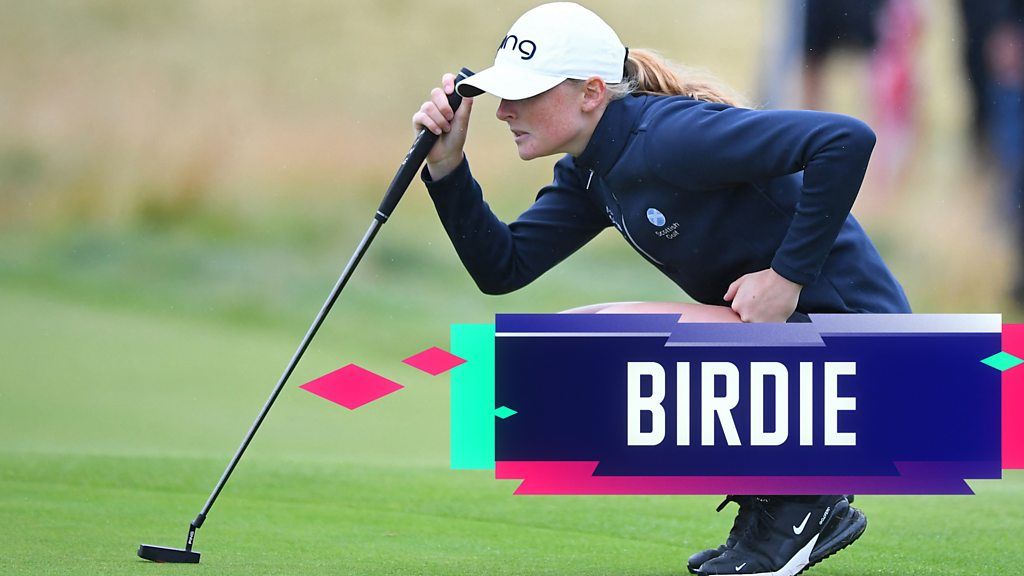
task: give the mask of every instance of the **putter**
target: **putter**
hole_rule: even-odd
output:
[[[142,559],[162,563],[200,563],[200,552],[192,550],[196,531],[202,526],[214,503],[303,354],[323,322],[380,228],[388,219],[422,164],[438,136],[424,128],[418,134],[389,186],[368,230],[363,237],[288,364],[272,392],[199,513],[189,526],[185,548],[181,549],[144,544],[139,545],[137,555]],[[454,91],[447,99],[453,110],[458,109],[463,99]],[[474,74],[463,67],[456,79],[456,83]]]

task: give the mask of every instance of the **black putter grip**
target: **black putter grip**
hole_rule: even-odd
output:
[[[439,137],[429,130],[425,128],[419,132],[387,190],[375,216],[382,223],[388,219],[407,189],[412,180],[416,175],[430,150]],[[455,91],[448,96],[448,101],[453,111],[458,110],[463,98]],[[455,79],[456,83],[473,75],[473,72],[463,67]]]

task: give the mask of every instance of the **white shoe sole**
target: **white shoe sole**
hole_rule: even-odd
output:
[[[750,573],[741,573],[737,571],[738,576],[795,576],[807,567],[811,553],[820,535],[816,535],[787,562],[783,567],[776,571],[772,572]]]

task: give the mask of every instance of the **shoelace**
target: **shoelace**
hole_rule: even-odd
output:
[[[764,503],[760,497],[748,496],[727,495],[723,501],[716,507],[716,512],[721,512],[730,502],[734,502],[740,507],[729,534],[730,537],[738,540],[744,536],[752,527],[753,522],[750,520],[752,515],[760,516],[759,512],[764,509]]]
[[[756,516],[755,521],[751,523],[747,528],[741,539],[754,539],[763,541],[771,538],[771,530],[775,517],[773,513],[774,503],[772,499],[767,497],[755,497],[750,506]]]

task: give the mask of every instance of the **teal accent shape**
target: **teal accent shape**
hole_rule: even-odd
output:
[[[501,419],[505,419],[518,413],[517,411],[506,406],[501,406],[495,410],[495,415]]]
[[[1006,352],[1000,352],[982,360],[981,362],[1000,371],[1004,371],[1014,367],[1024,362],[1024,360]]]
[[[465,364],[458,366],[451,371],[451,420],[450,465],[452,469],[494,469],[495,416],[494,365],[495,330],[494,324],[452,324],[450,333],[452,353],[467,360]]]

